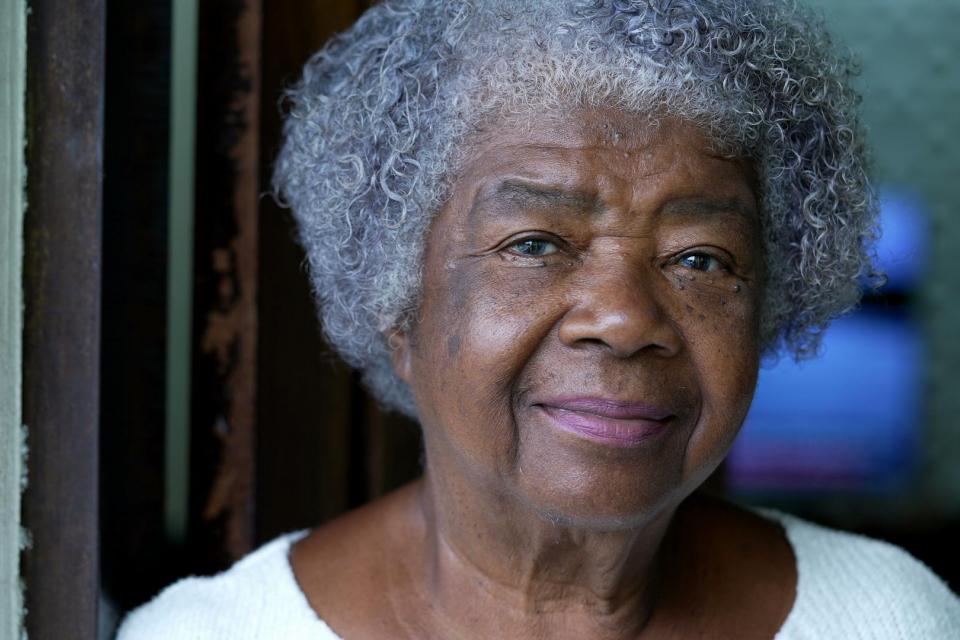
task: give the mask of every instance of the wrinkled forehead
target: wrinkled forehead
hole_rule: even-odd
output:
[[[535,122],[518,124],[507,119],[497,122],[475,140],[453,185],[451,196],[453,209],[464,213],[476,210],[479,205],[509,210],[519,203],[550,211],[602,212],[609,207],[658,209],[668,202],[722,203],[723,211],[736,211],[755,224],[757,198],[754,174],[749,162],[716,154],[706,136],[695,123],[675,118],[659,118],[600,110],[578,110],[560,114],[546,114]]]
[[[662,134],[664,123],[682,122],[699,130],[711,153],[728,158],[747,159],[753,154],[743,136],[744,128],[738,124],[736,105],[725,104],[715,96],[715,88],[705,84],[686,84],[681,80],[640,68],[612,69],[600,62],[592,64],[589,59],[567,60],[560,57],[521,64],[503,76],[492,73],[473,78],[474,85],[466,89],[467,99],[458,103],[458,114],[469,126],[461,141],[461,152],[482,145],[506,128],[531,140],[540,135],[553,136],[559,131],[565,135],[607,144],[647,146]],[[548,56],[550,51],[538,51],[537,56]]]
[[[503,164],[513,157],[517,172],[523,173],[524,164],[538,157],[548,157],[566,173],[572,168],[563,165],[582,162],[584,149],[605,153],[606,157],[616,159],[614,170],[623,169],[627,165],[655,172],[658,164],[669,163],[676,155],[689,154],[709,160],[734,165],[737,171],[747,176],[751,189],[756,187],[756,172],[751,159],[718,143],[710,131],[697,122],[661,113],[631,113],[615,108],[585,108],[571,107],[564,111],[543,112],[538,114],[511,114],[489,121],[475,131],[464,144],[463,155],[457,171],[457,178],[465,178],[468,172],[481,172],[491,164]]]
[[[744,128],[735,105],[730,103],[713,83],[691,79],[638,54],[625,57],[619,49],[609,46],[579,47],[576,36],[546,27],[533,38],[520,29],[503,34],[499,49],[470,57],[446,102],[456,112],[453,119],[466,127],[449,138],[456,141],[445,162],[447,195],[476,156],[494,147],[552,145],[571,140],[582,146],[614,147],[628,153],[653,146],[668,128],[673,135],[677,121],[699,134],[697,141],[706,155],[737,161],[757,173],[752,151],[743,137]]]

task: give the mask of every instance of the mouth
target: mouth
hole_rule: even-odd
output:
[[[674,415],[668,410],[640,402],[622,402],[614,399],[589,397],[547,399],[533,405],[544,414],[552,425],[560,430],[600,444],[616,447],[636,447],[665,432]]]

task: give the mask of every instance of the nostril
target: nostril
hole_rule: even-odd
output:
[[[573,308],[562,318],[559,328],[559,339],[565,345],[572,348],[600,347],[608,350],[617,357],[628,357],[645,350],[664,355],[671,355],[679,350],[680,337],[657,305],[650,298],[637,305],[638,298],[631,305],[625,306],[615,299],[602,296],[594,296]]]

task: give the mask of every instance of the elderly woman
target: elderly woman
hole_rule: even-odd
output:
[[[422,425],[426,460],[423,479],[314,531],[278,538],[218,577],[184,580],[130,617],[122,638],[585,638],[946,638],[960,635],[960,602],[932,573],[899,549],[774,513],[748,511],[695,493],[729,450],[749,408],[761,356],[784,350],[800,357],[813,353],[830,318],[856,305],[876,220],[846,61],[834,51],[820,24],[790,2],[735,0],[471,0],[388,0],[313,57],[295,88],[275,177],[276,190],[296,215],[327,337],[384,404],[412,416]]]

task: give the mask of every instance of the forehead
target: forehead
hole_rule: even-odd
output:
[[[687,121],[671,117],[663,118],[644,113],[632,114],[617,109],[596,107],[528,114],[511,114],[486,123],[467,141],[468,157],[475,160],[487,151],[515,147],[549,147],[564,148],[591,147],[613,149],[625,152],[636,152],[653,146],[674,134],[681,134],[690,138],[691,143],[708,147],[707,139],[695,125]]]
[[[656,199],[710,197],[717,200],[738,201],[742,210],[751,211],[756,207],[753,173],[748,161],[723,156],[715,150],[708,137],[694,123],[674,118],[657,118],[643,114],[630,114],[615,110],[586,109],[562,114],[546,114],[540,118],[505,119],[484,128],[470,142],[454,188],[454,198],[467,198],[475,204],[499,196],[508,199],[602,209],[605,205],[656,206]],[[537,188],[517,189],[517,184],[537,185]]]

